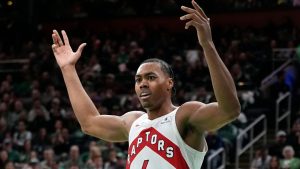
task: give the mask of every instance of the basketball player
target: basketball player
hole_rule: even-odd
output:
[[[234,83],[229,72],[220,58],[216,50],[212,40],[209,19],[195,1],[192,1],[193,8],[183,7],[180,8],[187,13],[179,19],[187,21],[185,28],[192,26],[196,28],[199,42],[203,49],[209,69],[213,87],[217,102],[206,104],[194,101],[184,103],[178,107],[172,104],[171,98],[172,90],[174,84],[172,71],[169,65],[163,61],[158,59],[150,59],[143,62],[139,67],[135,76],[135,90],[139,100],[146,112],[136,111],[130,111],[121,116],[103,115],[97,109],[85,91],[82,85],[75,69],[75,65],[81,54],[86,44],[81,44],[76,52],[72,51],[65,31],[61,31],[63,39],[61,39],[58,32],[54,29],[52,36],[54,43],[52,46],[55,57],[62,72],[72,106],[83,131],[88,134],[107,141],[118,142],[129,141],[128,157],[126,169],[137,169],[200,169],[206,152],[207,152],[207,146],[204,135],[205,131],[215,130],[234,120],[239,115],[240,107]]]

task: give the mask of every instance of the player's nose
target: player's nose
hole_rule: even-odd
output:
[[[144,78],[141,82],[139,88],[140,86],[140,89],[144,88],[148,88],[149,86],[148,81],[145,79]]]

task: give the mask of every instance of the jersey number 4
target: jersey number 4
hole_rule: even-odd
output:
[[[149,160],[144,160],[143,164],[142,169],[146,169],[148,164]]]

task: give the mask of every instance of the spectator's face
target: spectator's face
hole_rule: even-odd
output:
[[[40,92],[37,90],[33,90],[32,93],[32,98],[34,99],[38,99],[40,96]]]
[[[279,136],[276,138],[278,143],[285,143],[286,141],[286,136]]]
[[[8,162],[5,166],[5,169],[15,169],[15,168],[12,162]]]
[[[98,167],[103,166],[103,161],[102,157],[98,156],[100,157],[94,158],[93,163],[96,164],[94,165]]]
[[[30,140],[26,140],[24,144],[24,149],[27,150],[31,150],[31,141]]]
[[[19,123],[18,127],[19,131],[25,131],[26,127],[24,123],[25,122],[19,122]]]
[[[37,109],[41,109],[41,104],[40,100],[36,100],[34,103],[34,108]]]
[[[55,128],[58,129],[62,129],[62,122],[59,120],[58,119],[55,123]]]
[[[109,154],[109,158],[112,160],[116,159],[117,155],[115,150],[111,150]]]
[[[14,107],[16,111],[21,111],[23,109],[23,105],[21,101],[19,101],[19,100],[15,102]]]
[[[32,169],[40,169],[40,166],[38,164],[35,164],[31,165]]]
[[[161,66],[159,63],[144,63],[138,68],[135,79],[136,81],[135,86],[135,90],[138,97],[142,105],[145,109],[155,109],[160,107],[165,102],[171,99],[171,90],[173,86],[173,82],[171,78],[170,78],[162,71]]]
[[[240,75],[241,71],[240,65],[238,64],[234,64],[231,69],[231,73],[233,77],[236,77]]]
[[[292,150],[288,149],[287,149],[285,150],[284,150],[283,154],[286,159],[289,159],[293,158],[294,154]]]
[[[0,118],[0,130],[5,129],[7,125],[6,120],[4,118]]]
[[[51,104],[52,108],[58,108],[60,105],[60,100],[58,98],[54,98],[52,101],[52,106]]]
[[[256,150],[255,155],[256,158],[261,157],[262,153],[261,154],[261,150]]]
[[[5,151],[1,151],[0,155],[1,161],[5,161],[8,160],[8,153]]]
[[[96,146],[94,146],[90,148],[90,154],[91,158],[101,157],[102,156],[100,148]]]
[[[295,124],[295,130],[296,132],[300,132],[300,122],[297,121]]]
[[[40,136],[43,137],[47,135],[47,132],[45,128],[41,128],[40,131]]]
[[[74,147],[71,147],[70,153],[70,157],[73,159],[78,159],[79,155],[79,148],[76,146],[72,146]]]
[[[10,98],[11,98],[9,94],[7,93],[6,92],[3,96],[2,100],[7,103],[8,101],[9,103]]]
[[[67,128],[63,128],[62,131],[62,135],[64,139],[68,139],[69,137],[69,130]]]
[[[2,102],[1,104],[0,102],[0,113],[5,113],[7,111],[7,107],[6,103]]]
[[[48,161],[52,161],[53,157],[53,151],[51,150],[45,150],[44,153],[44,159]]]
[[[277,157],[272,157],[270,161],[270,167],[274,168],[279,166],[279,163]]]
[[[96,147],[96,142],[94,141],[90,141],[89,146],[89,150],[91,151],[92,150],[95,145]]]

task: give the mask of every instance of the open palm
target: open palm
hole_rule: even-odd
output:
[[[193,0],[192,0],[192,4],[194,8],[195,9],[183,6],[180,8],[187,13],[187,14],[179,18],[182,20],[188,20],[188,21],[185,26],[185,27],[187,30],[190,26],[194,26],[196,29],[199,42],[201,45],[202,46],[206,45],[208,43],[212,42],[211,30],[210,25],[210,20],[206,15],[200,6]]]
[[[86,43],[81,44],[78,48],[76,52],[73,52],[73,51],[69,43],[69,41],[66,33],[63,29],[62,31],[61,34],[62,32],[63,42],[59,34],[56,30],[53,30],[52,36],[53,42],[52,49],[57,62],[60,67],[60,68],[64,68],[65,66],[72,65],[74,66],[80,57],[84,47],[86,46]]]

